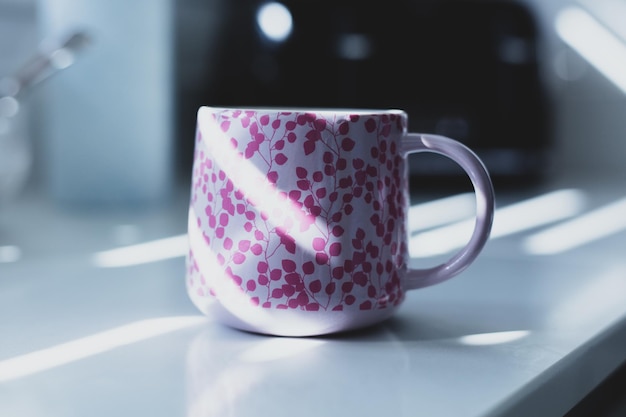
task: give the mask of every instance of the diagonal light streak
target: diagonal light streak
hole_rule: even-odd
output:
[[[535,255],[550,255],[564,252],[626,230],[626,197],[569,221],[532,235],[526,238],[523,243],[523,247],[527,253]]]
[[[232,314],[244,323],[252,328],[259,328],[268,321],[266,309],[260,309],[251,304],[248,296],[232,283],[231,279],[225,277],[226,273],[218,261],[216,255],[206,243],[201,229],[194,220],[198,217],[190,206],[188,220],[190,246],[193,251],[195,261],[203,275],[209,279],[215,293],[219,295],[219,305]],[[207,297],[199,294],[194,291],[189,291],[190,298],[198,308],[206,314],[210,314],[208,308]],[[210,301],[216,298],[209,298]]]
[[[163,260],[185,256],[189,249],[187,234],[183,234],[151,241],[98,252],[94,254],[91,259],[93,264],[98,267],[104,268],[125,267],[155,262]]]
[[[178,316],[141,320],[109,330],[29,353],[0,361],[0,382],[4,382],[34,374],[106,352],[116,348],[132,344],[154,337],[197,325],[207,320],[202,316]]]
[[[485,333],[464,335],[458,338],[458,342],[461,344],[471,346],[486,346],[509,343],[528,337],[531,333],[529,330],[515,330],[513,331],[505,331]]]
[[[533,228],[556,222],[580,214],[585,206],[586,198],[582,191],[574,189],[563,189],[536,197],[496,210],[490,239],[499,238]],[[470,219],[421,233],[411,238],[409,246],[411,257],[423,257],[441,255],[462,247],[467,243],[474,227],[474,219]]]
[[[599,71],[617,87],[626,93],[626,45],[603,25],[583,9],[571,6],[560,11],[556,18],[555,28],[559,36],[572,48]]]
[[[408,221],[409,229],[413,233],[468,218],[474,215],[475,211],[475,198],[473,193],[464,193],[447,197],[424,203],[413,205],[408,209]]]
[[[277,227],[287,223],[289,218],[293,224],[299,224],[302,220],[303,213],[298,205],[274,184],[269,181],[266,174],[262,173],[253,163],[243,158],[232,145],[229,136],[225,134],[217,124],[211,122],[213,116],[207,108],[200,108],[198,119],[199,130],[204,138],[210,138],[212,159],[217,163],[237,189],[241,191],[257,210],[268,214],[268,222]],[[314,220],[315,227],[309,227],[299,233],[291,235],[302,249],[311,247],[310,242],[316,237],[322,237],[322,232],[328,229],[326,222],[320,217],[316,216]],[[202,141],[198,146],[203,146],[202,149],[207,152],[206,144]]]

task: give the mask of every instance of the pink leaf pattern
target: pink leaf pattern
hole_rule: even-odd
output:
[[[406,234],[403,223],[407,202],[404,160],[391,136],[402,134],[404,119],[394,114],[374,118],[355,114],[341,119],[326,118],[319,114],[295,112],[275,114],[250,111],[240,112],[225,112],[214,114],[214,122],[224,137],[204,137],[198,130],[192,178],[191,205],[197,217],[196,222],[205,237],[206,245],[215,256],[225,278],[257,308],[299,309],[309,311],[373,310],[399,305],[404,296],[398,272],[406,268]],[[199,296],[210,297],[217,295],[219,286],[214,284],[215,277],[203,277],[191,250],[187,262],[189,287]]]

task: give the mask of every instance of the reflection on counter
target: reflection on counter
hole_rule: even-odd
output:
[[[201,417],[232,415],[256,415],[291,416],[304,409],[323,415],[332,410],[339,410],[343,404],[351,404],[351,412],[355,415],[372,415],[373,409],[396,415],[404,415],[402,411],[403,396],[409,395],[409,387],[403,387],[401,377],[411,369],[404,347],[388,329],[378,329],[368,343],[367,338],[349,349],[346,345],[352,342],[319,338],[270,338],[252,335],[229,329],[210,329],[199,334],[189,347],[187,362],[188,417]],[[372,358],[368,344],[387,342],[387,351]],[[362,361],[362,366],[347,373],[337,372],[348,362]],[[380,392],[375,388],[382,379],[386,381],[386,392]],[[336,387],[350,385],[352,390],[343,393]],[[368,401],[358,401],[363,395],[367,395]],[[353,386],[357,380],[359,386]]]

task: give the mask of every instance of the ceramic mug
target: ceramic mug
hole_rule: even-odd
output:
[[[464,145],[449,138],[429,134],[407,133],[407,114],[400,110],[225,108],[201,107],[198,112],[188,225],[189,247],[186,284],[190,298],[201,311],[235,328],[260,333],[289,336],[308,336],[344,331],[372,325],[390,317],[404,299],[407,291],[439,283],[459,274],[474,261],[488,239],[494,214],[494,190],[487,171],[478,157]],[[407,155],[415,152],[435,152],[449,157],[465,170],[474,186],[477,204],[475,229],[468,243],[447,262],[429,269],[409,269],[407,221],[408,196]]]

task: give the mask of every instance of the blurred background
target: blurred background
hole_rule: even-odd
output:
[[[172,189],[190,177],[196,109],[202,105],[312,106],[402,108],[410,114],[410,130],[444,134],[468,144],[484,159],[498,187],[529,185],[561,176],[626,178],[626,117],[626,2],[622,0],[427,1],[423,0],[393,0],[381,7],[352,0],[284,0],[280,3],[254,0],[160,0],[154,1],[0,0],[0,171],[0,198],[7,199],[30,187],[65,205],[157,204],[170,198]],[[411,162],[412,175],[450,183],[465,177],[455,165],[437,156],[419,155],[420,163]],[[30,83],[16,92],[16,82],[30,71]],[[84,37],[80,43],[63,45],[76,34]]]

